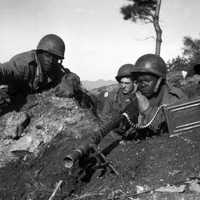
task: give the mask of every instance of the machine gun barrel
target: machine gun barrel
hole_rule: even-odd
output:
[[[68,155],[64,158],[64,166],[69,169],[73,167],[75,162],[79,160],[84,156],[88,155],[90,152],[94,152],[95,150],[95,146],[97,146],[106,135],[112,130],[118,126],[123,116],[121,115],[117,115],[119,116],[114,117],[108,122],[103,125],[98,131],[94,133],[90,139],[84,144],[80,145],[79,147],[72,151],[72,153]]]
[[[75,162],[79,160],[84,156],[88,155],[88,153],[94,149],[92,145],[91,146],[89,142],[88,142],[85,144],[81,145],[77,148],[72,151],[72,153],[67,155],[64,159],[64,164],[65,168],[68,168],[69,169],[73,167]]]

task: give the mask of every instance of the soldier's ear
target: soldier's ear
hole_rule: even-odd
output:
[[[162,80],[161,76],[160,79],[159,77],[154,88],[154,93],[157,93],[160,87]]]

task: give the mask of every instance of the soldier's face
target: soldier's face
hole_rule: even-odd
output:
[[[153,96],[155,92],[155,89],[158,79],[159,78],[153,75],[147,74],[139,74],[137,78],[138,90],[141,91],[142,94],[148,98],[152,97]]]
[[[121,89],[123,94],[127,94],[133,91],[134,89],[134,83],[131,78],[126,77],[122,77],[124,78],[121,78],[120,83],[119,81],[120,87]]]
[[[38,58],[44,72],[46,73],[50,73],[57,64],[59,60],[60,59],[56,56],[47,52],[41,52],[38,54]]]

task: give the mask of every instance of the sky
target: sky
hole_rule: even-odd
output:
[[[64,40],[66,47],[64,66],[68,68],[79,75],[82,80],[96,80],[100,79],[109,80],[113,80],[120,66],[127,63],[133,63],[142,55],[148,53],[154,53],[155,45],[155,33],[152,25],[140,22],[136,24],[130,21],[125,21],[120,13],[120,7],[127,4],[128,0],[0,0],[0,24],[1,28],[0,39],[0,62],[6,62],[13,56],[19,53],[35,49],[40,39],[45,35],[51,33],[57,34]],[[190,36],[193,38],[199,38],[200,28],[199,20],[200,16],[200,0],[162,0],[160,15],[160,24],[163,31],[163,41],[161,49],[161,55],[166,61],[182,54],[183,42],[183,36]]]

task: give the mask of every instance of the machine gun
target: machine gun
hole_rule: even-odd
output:
[[[121,139],[116,140],[104,149],[101,152],[98,148],[98,146],[104,137],[109,134],[109,132],[116,128],[120,128],[124,130],[123,132],[127,131],[126,133],[130,134],[130,132],[134,134],[135,130],[134,123],[136,124],[137,123],[138,115],[138,108],[136,103],[134,102],[133,102],[127,106],[125,111],[123,113],[111,118],[111,120],[106,123],[103,124],[99,130],[92,135],[85,143],[81,144],[78,148],[74,149],[71,153],[64,158],[64,164],[65,168],[72,170],[76,163],[83,169],[83,171],[88,175],[89,173],[89,177],[99,168],[103,169],[102,174],[103,174],[109,169],[111,173],[113,173],[117,175],[119,175],[117,171],[109,161],[107,161],[106,156],[119,144],[121,140],[128,136],[124,134],[122,134]],[[131,119],[132,125],[130,122]]]

